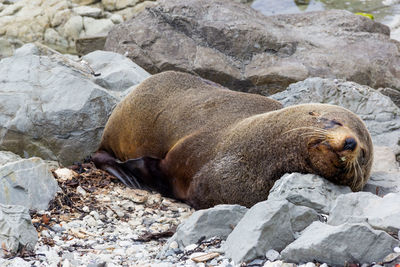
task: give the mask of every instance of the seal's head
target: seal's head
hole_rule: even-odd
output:
[[[317,108],[308,112],[309,118],[311,122],[311,126],[299,127],[293,130],[302,130],[300,136],[306,139],[310,165],[316,173],[338,184],[350,186],[353,191],[358,191],[362,189],[369,178],[373,157],[373,147],[370,135],[361,119],[353,113],[345,109],[336,106],[324,105],[323,109]]]

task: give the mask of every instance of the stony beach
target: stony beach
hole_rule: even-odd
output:
[[[210,266],[321,267],[332,266],[361,267],[400,266],[400,100],[400,59],[399,24],[394,16],[388,26],[345,10],[330,10],[296,14],[266,16],[250,7],[258,1],[202,0],[115,1],[74,0],[34,1],[0,1],[0,244],[0,266]],[[361,192],[352,192],[349,187],[336,185],[316,175],[294,173],[286,174],[277,181],[266,199],[251,207],[235,205],[219,205],[209,209],[196,211],[186,204],[153,192],[125,187],[118,179],[94,166],[90,157],[98,147],[105,124],[116,105],[140,83],[154,74],[171,69],[193,73],[231,89],[270,96],[286,107],[306,103],[324,103],[342,106],[357,114],[364,122],[371,135],[374,146],[374,161],[370,179]],[[396,9],[399,2],[384,1],[386,5]]]

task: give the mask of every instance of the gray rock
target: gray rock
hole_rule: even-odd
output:
[[[104,126],[113,108],[120,100],[118,91],[126,89],[139,80],[140,75],[144,73],[143,79],[149,75],[137,68],[139,75],[134,75],[133,62],[130,66],[125,59],[119,55],[113,57],[108,53],[96,53],[86,56],[95,67],[95,71],[103,72],[104,77],[95,77],[92,73],[92,69],[86,64],[72,60],[46,47],[36,44],[28,44],[17,50],[13,57],[5,58],[0,61],[0,76],[2,80],[0,91],[0,122],[0,149],[10,151],[25,157],[38,156],[44,159],[58,160],[65,165],[84,158],[97,149]],[[111,71],[108,67],[109,65],[116,66],[124,66],[130,70],[117,69],[124,74],[119,76]],[[109,91],[99,85],[95,83],[107,84]],[[115,81],[116,77],[122,78],[121,84]],[[129,72],[133,77],[125,77]]]
[[[7,151],[0,151],[0,166],[3,165],[4,165],[9,162],[17,161],[22,159],[21,157],[11,152]]]
[[[284,106],[288,106],[305,103],[325,103],[338,105],[347,108],[361,117],[364,121],[371,135],[375,145],[386,146],[393,148],[395,152],[400,151],[398,144],[400,137],[400,108],[397,107],[390,98],[367,86],[364,86],[353,82],[349,82],[338,80],[315,78],[310,78],[304,81],[292,84],[284,91],[271,96],[273,98],[281,102]]]
[[[350,193],[351,191],[350,187],[336,185],[318,175],[310,174],[290,173],[292,174],[286,174],[276,181],[268,196],[268,200],[281,200],[285,199],[295,205],[308,207],[322,213],[328,214],[336,199],[340,195]]]
[[[290,203],[289,207],[290,219],[291,225],[293,232],[300,232],[310,225],[312,222],[320,220],[319,219],[319,214],[313,209],[308,207],[302,206],[297,206],[293,204]]]
[[[106,36],[97,36],[95,37],[85,37],[77,39],[75,43],[76,47],[76,52],[81,55],[84,55],[97,50],[104,50],[105,40],[106,42]]]
[[[0,244],[4,244],[5,248],[12,253],[16,253],[21,246],[25,247],[28,250],[33,250],[38,240],[38,236],[36,230],[32,224],[30,214],[29,216],[29,211],[26,207],[15,205],[6,205],[0,204]],[[0,256],[3,252],[3,250],[0,250]]]
[[[199,210],[192,214],[188,219],[178,226],[176,233],[170,238],[164,248],[164,252],[168,250],[171,243],[176,241],[181,249],[191,244],[197,243],[202,238],[208,239],[216,236],[224,239],[231,233],[233,229],[246,213],[248,209],[245,207],[238,205],[218,205],[212,208],[203,210]],[[161,254],[158,256],[162,257],[164,255]]]
[[[366,222],[375,229],[385,230],[383,231],[397,233],[400,229],[400,204],[399,206],[400,193],[391,193],[384,196],[383,198],[372,194],[368,192],[360,192],[340,196],[339,195],[330,213],[328,224],[333,225],[337,225],[345,223],[351,223]]]
[[[107,51],[95,51],[83,57],[83,60],[87,61],[95,73],[102,74],[93,78],[93,81],[100,86],[107,89],[118,92],[126,90],[133,86],[138,84],[142,81],[150,76],[150,74],[126,57],[119,54]]]
[[[372,173],[366,185],[364,186],[363,191],[370,192],[374,194],[376,194],[380,196],[383,196],[389,193],[393,193],[400,192],[400,174],[398,173],[379,172],[376,172]]]
[[[379,88],[378,91],[387,96],[390,97],[393,102],[399,107],[400,107],[400,91],[390,88]]]
[[[3,267],[31,267],[32,265],[27,261],[19,257],[14,257],[16,258],[8,259],[1,259],[0,257],[0,265]]]
[[[259,93],[267,95],[284,90],[289,84],[311,77],[341,78],[369,85],[375,88],[384,87],[400,89],[400,79],[398,75],[400,68],[400,43],[390,39],[390,31],[388,27],[364,17],[355,15],[346,11],[333,10],[300,14],[280,15],[268,17],[234,1],[212,0],[161,0],[158,5],[147,8],[128,21],[115,26],[110,32],[105,45],[105,49],[128,55],[132,60],[151,73],[156,73],[167,70],[181,70],[194,73],[233,89]]]
[[[344,265],[345,261],[352,263],[364,263],[379,262],[394,249],[400,242],[383,231],[375,230],[366,224],[344,224],[337,226],[332,226],[319,222],[315,222],[305,229],[301,236],[285,248],[281,253],[282,258],[286,261],[293,262],[307,262],[314,261],[327,263],[329,265],[340,266]]]
[[[269,200],[258,203],[251,208],[249,210],[228,237],[223,247],[227,257],[232,258],[235,263],[248,262],[259,257],[264,257],[267,251],[271,249],[280,251],[294,240],[294,234],[291,227],[289,208],[290,203],[287,201],[271,201]]]
[[[32,209],[42,210],[47,209],[49,202],[52,200],[59,189],[57,181],[54,178],[47,163],[40,158],[34,157],[36,158],[24,159],[20,159],[16,158],[12,159],[0,166],[0,204],[20,205]],[[0,153],[0,157],[3,157],[4,153]]]
[[[393,192],[400,192],[400,171],[399,164],[396,160],[396,156],[392,149],[389,147],[374,146],[374,159],[370,178],[367,183],[363,189],[365,191],[382,196],[388,193]]]

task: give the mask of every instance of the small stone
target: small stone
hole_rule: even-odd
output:
[[[75,172],[67,168],[60,168],[54,171],[58,178],[62,180],[63,181],[65,181],[73,178],[76,174]]]
[[[85,196],[87,195],[87,192],[80,186],[78,186],[76,190],[78,194],[82,194],[80,195]]]
[[[264,267],[281,267],[283,266],[283,262],[281,261],[276,261],[272,262],[268,260],[263,266]]]
[[[89,212],[90,211],[89,207],[85,206],[81,209],[85,212]]]
[[[107,210],[106,215],[107,218],[111,218],[114,217],[114,212],[110,210]]]
[[[118,210],[119,211],[116,211],[117,216],[121,218],[126,214],[122,211]]]
[[[394,252],[396,253],[391,253],[388,255],[383,259],[383,263],[389,263],[400,257],[400,253],[398,253]]]
[[[393,252],[400,253],[400,247],[395,247],[393,250],[395,251]]]
[[[183,249],[186,251],[190,251],[193,250],[199,246],[195,244],[191,244],[187,246]]]
[[[179,246],[177,242],[175,241],[174,241],[170,243],[169,248],[173,249],[177,249]]]
[[[253,266],[251,265],[259,266],[263,264],[264,264],[264,260],[260,259],[256,259],[252,261],[247,265]]]
[[[126,247],[132,245],[132,242],[130,241],[120,241],[119,244],[121,247]]]
[[[100,218],[100,216],[98,212],[93,210],[93,212],[92,210],[89,214],[95,218],[93,219],[99,220]]]
[[[87,224],[89,226],[93,227],[97,226],[97,221],[90,215],[88,215],[83,218],[83,219]]]
[[[68,259],[65,259],[62,264],[62,267],[70,267],[71,265]]]
[[[266,256],[267,259],[273,262],[273,261],[277,260],[280,256],[279,252],[278,252],[275,250],[271,249],[267,251]]]
[[[202,253],[202,255],[194,256],[193,255],[195,254],[192,254],[191,259],[192,260],[197,263],[201,262],[205,262],[214,258],[218,257],[220,254],[218,253],[213,252],[209,253]]]

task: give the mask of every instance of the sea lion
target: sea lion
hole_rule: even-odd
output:
[[[112,173],[128,186],[150,188],[188,203],[197,209],[210,207],[222,203],[249,206],[266,199],[271,188],[276,180],[286,173],[296,172],[317,174],[335,183],[349,186],[355,191],[360,190],[368,180],[372,163],[373,148],[370,136],[363,122],[353,113],[342,107],[325,104],[307,104],[283,108],[279,102],[263,96],[233,91],[193,75],[170,71],[155,75],[144,81],[119,103],[108,120],[98,152],[93,157],[96,166]]]

